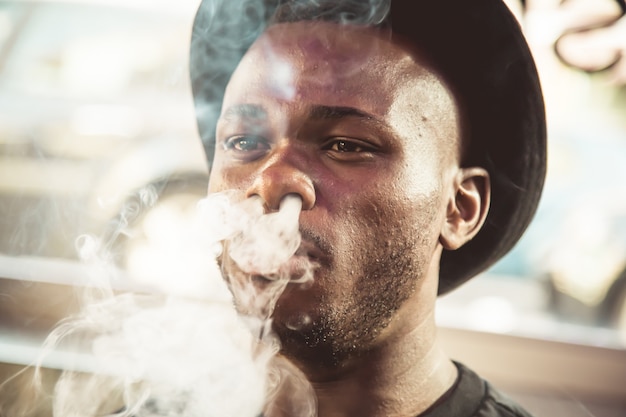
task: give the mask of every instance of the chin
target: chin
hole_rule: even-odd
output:
[[[298,289],[287,289],[281,296],[272,315],[272,319],[275,326],[294,332],[308,332],[314,324],[315,315],[311,312],[316,310],[313,304],[313,298],[306,290]]]

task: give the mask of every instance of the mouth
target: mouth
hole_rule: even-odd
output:
[[[261,288],[265,288],[274,284],[301,284],[312,283],[316,270],[325,265],[329,266],[330,261],[329,252],[323,241],[310,231],[300,229],[301,237],[300,244],[293,254],[285,261],[268,270],[263,270],[264,262],[249,262],[241,265],[235,258],[228,255],[230,251],[229,241],[226,243],[219,263],[225,278],[229,281],[233,279],[240,281],[247,279]],[[260,253],[265,252],[261,249]]]
[[[280,267],[277,271],[269,274],[256,271],[249,272],[252,278],[255,282],[263,284],[268,284],[272,282],[283,282],[287,281],[290,284],[300,284],[312,281],[315,270],[320,267],[321,263],[322,254],[320,250],[315,244],[303,240],[300,246],[292,256],[284,263]]]
[[[269,274],[252,273],[251,277],[255,282],[267,284],[274,282],[283,282],[287,281],[290,284],[298,284],[305,283],[312,280],[314,272],[319,266],[319,263],[313,257],[294,254],[287,262],[283,264],[277,272]]]

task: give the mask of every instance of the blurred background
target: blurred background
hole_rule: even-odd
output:
[[[199,0],[0,0],[0,382],[34,361],[45,337],[57,321],[77,310],[76,287],[89,285],[85,277],[91,274],[81,260],[105,248],[107,265],[129,279],[116,283],[121,291],[178,275],[174,261],[181,256],[175,243],[190,229],[189,214],[206,191],[207,168],[197,135],[188,77],[187,61],[191,24]],[[609,417],[626,415],[626,26],[626,6],[622,0],[509,0],[533,49],[545,93],[549,135],[549,164],[545,192],[535,219],[518,246],[488,272],[439,300],[438,314],[443,340],[451,353],[503,387],[539,416],[588,416]],[[50,382],[65,363],[61,352],[46,361]],[[38,415],[49,413],[43,404]]]

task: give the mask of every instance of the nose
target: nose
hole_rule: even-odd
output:
[[[275,211],[279,209],[281,200],[287,195],[292,194],[299,196],[302,200],[302,210],[309,210],[314,207],[316,198],[315,189],[310,176],[297,167],[297,164],[292,161],[285,155],[276,155],[273,159],[263,166],[261,170],[254,180],[251,186],[247,191],[246,196],[249,197],[256,195],[262,198],[268,211]]]

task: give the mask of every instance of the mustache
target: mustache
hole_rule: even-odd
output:
[[[314,246],[315,251],[318,252],[317,261],[326,264],[330,264],[334,250],[332,245],[325,239],[317,233],[306,227],[300,226],[299,230],[302,241]],[[228,242],[226,242],[226,248],[216,259],[219,266],[223,267],[224,256],[228,253]]]
[[[300,226],[299,231],[301,235],[302,240],[314,245],[316,249],[320,252],[322,258],[327,260],[332,259],[333,250],[333,246],[325,239],[320,235],[312,230],[304,226]]]

